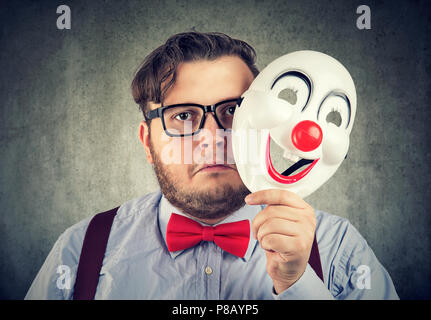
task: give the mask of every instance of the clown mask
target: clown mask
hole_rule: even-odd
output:
[[[248,90],[243,94],[234,115],[232,130],[232,141],[233,153],[239,174],[247,188],[252,192],[267,189],[285,189],[296,193],[302,197],[308,196],[322,185],[333,175],[347,155],[349,144],[349,137],[354,121],[356,109],[356,93],[354,83],[347,69],[333,58],[323,53],[312,51],[298,51],[283,56],[270,63],[255,79]],[[283,151],[283,170],[276,170],[271,159],[271,146],[274,147],[274,143]]]

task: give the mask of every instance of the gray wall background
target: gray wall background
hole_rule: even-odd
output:
[[[249,42],[258,52],[258,65],[261,69],[274,59],[293,50],[308,49],[322,51],[340,60],[351,73],[357,86],[358,109],[348,158],[330,181],[306,200],[315,207],[349,219],[357,227],[391,275],[401,299],[431,298],[430,211],[430,107],[430,12],[425,1],[227,1],[18,1],[2,2],[0,9],[0,115],[0,220],[0,297],[4,299],[22,299],[56,239],[66,228],[87,217],[157,189],[157,182],[138,139],[138,125],[142,117],[131,97],[129,88],[133,73],[144,57],[174,33],[195,29],[199,31],[220,31]],[[56,30],[56,7],[62,4],[70,5],[72,13],[72,30]],[[369,4],[372,16],[372,30],[356,29],[356,8],[361,4]]]

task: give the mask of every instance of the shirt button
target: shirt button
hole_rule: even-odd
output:
[[[211,267],[207,266],[205,269],[205,273],[208,275],[211,275],[213,271]]]

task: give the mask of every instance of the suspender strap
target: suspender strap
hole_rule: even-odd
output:
[[[320,279],[324,282],[324,280],[322,268],[321,263],[319,250],[318,248],[316,236],[315,235],[314,239],[310,255],[309,260],[308,262]]]
[[[102,265],[111,228],[113,221],[119,207],[98,214],[93,217],[88,226],[84,239],[79,261],[74,289],[73,300],[92,300],[94,298],[99,280],[99,276]]]

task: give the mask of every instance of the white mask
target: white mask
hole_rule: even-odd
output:
[[[312,51],[298,51],[283,56],[273,61],[258,75],[249,88],[242,96],[243,100],[235,111],[232,129],[232,148],[238,171],[246,187],[252,192],[267,189],[282,189],[292,191],[303,197],[308,196],[322,185],[333,175],[347,155],[349,144],[349,137],[354,121],[356,110],[356,92],[353,80],[346,68],[333,58],[323,53]],[[283,157],[286,161],[286,171],[284,175],[274,169],[270,154],[270,140],[283,149]],[[281,98],[284,93],[289,93],[287,99]]]

